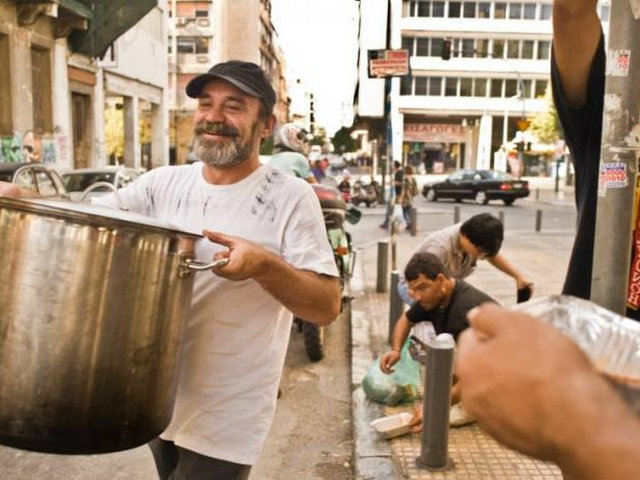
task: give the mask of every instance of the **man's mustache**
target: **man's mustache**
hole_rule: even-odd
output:
[[[231,136],[233,137],[241,135],[238,129],[223,122],[208,122],[204,121],[196,125],[195,132],[198,135],[203,133],[207,133],[216,135]]]

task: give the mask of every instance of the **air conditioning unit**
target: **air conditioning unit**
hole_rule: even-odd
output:
[[[197,19],[197,24],[200,26],[206,27],[210,26],[210,19],[206,17],[201,17]]]
[[[205,63],[209,61],[209,59],[208,55],[198,54],[200,55],[196,55],[196,61],[199,63]]]

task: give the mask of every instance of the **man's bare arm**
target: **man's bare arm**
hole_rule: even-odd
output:
[[[586,101],[586,93],[590,67],[600,39],[601,25],[596,12],[597,0],[554,0],[553,9],[553,43],[555,59],[561,81],[564,94],[569,103],[576,107],[583,106]]]
[[[340,284],[338,278],[296,268],[285,262],[282,258],[247,240],[214,232],[204,231],[205,236],[211,241],[228,247],[229,251],[216,253],[215,259],[230,258],[227,265],[213,269],[214,274],[233,280],[254,279],[294,315],[312,323],[327,325],[334,321],[340,311]]]

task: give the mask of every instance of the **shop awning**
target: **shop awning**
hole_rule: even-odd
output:
[[[157,5],[157,0],[99,0],[95,1],[85,0],[59,0],[61,5],[68,2],[81,3],[89,8],[92,13],[88,30],[84,31],[74,30],[69,37],[69,46],[72,51],[94,57],[102,57],[113,42],[137,23],[152,9]]]
[[[19,18],[22,24],[29,25],[40,15],[45,14],[58,19],[56,36],[68,36],[70,51],[87,55],[91,57],[102,57],[113,42],[137,23],[152,9],[157,5],[158,0],[15,0],[19,10]]]

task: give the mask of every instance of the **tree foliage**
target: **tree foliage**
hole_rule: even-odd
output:
[[[550,144],[554,144],[558,139],[563,137],[563,135],[555,106],[553,101],[551,89],[549,86],[545,93],[544,99],[545,101],[545,109],[534,117],[532,120],[530,129],[540,142]]]
[[[333,144],[335,152],[355,152],[358,146],[356,140],[352,138],[351,133],[351,129],[343,127],[338,130],[332,138],[331,141]]]

